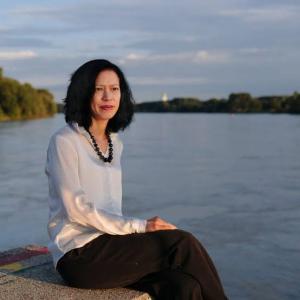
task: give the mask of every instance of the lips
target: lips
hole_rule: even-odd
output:
[[[104,106],[100,106],[100,108],[105,110],[109,110],[114,108],[114,106],[110,105],[102,105]]]

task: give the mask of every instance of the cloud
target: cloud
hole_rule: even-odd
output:
[[[130,53],[124,57],[118,60],[120,64],[128,64],[138,62],[146,62],[144,63],[152,62],[157,63],[161,62],[166,63],[168,62],[173,63],[183,62],[201,64],[209,64],[228,63],[230,60],[230,54],[226,51],[219,50],[217,51],[198,50],[200,51],[186,52],[177,53],[157,54],[153,54],[147,53],[149,54],[137,53]]]
[[[51,42],[43,39],[37,38],[30,38],[24,37],[26,38],[20,37],[6,37],[3,35],[1,35],[0,43],[0,47],[7,47],[5,48],[12,47],[21,47],[23,48],[28,47],[32,48],[36,47],[47,48],[53,47]]]
[[[52,27],[55,31],[55,26],[66,27],[70,27],[77,30],[89,32],[93,31],[96,32],[102,31],[121,30],[126,33],[139,30],[140,34],[146,33],[170,33],[183,34],[204,32],[207,30],[202,25],[216,16],[216,7],[227,8],[231,6],[228,0],[225,5],[222,0],[197,1],[195,0],[188,4],[179,0],[165,1],[156,0],[154,1],[140,1],[136,0],[126,1],[121,0],[115,1],[80,0],[73,3],[62,0],[59,5],[48,4],[44,5],[37,4],[33,5],[29,3],[25,5],[19,5],[6,11],[13,18],[17,18],[27,24],[33,17],[36,22],[44,24],[50,21]]]
[[[243,48],[239,50],[241,52],[239,53],[246,54],[255,55],[259,54],[263,54],[267,52],[268,52],[268,50],[264,48],[258,48],[255,47],[251,48]]]
[[[13,60],[24,59],[28,59],[32,58],[37,57],[37,53],[33,51],[29,50],[25,50],[27,51],[0,51],[0,60]]]
[[[203,50],[195,52],[192,59],[192,60],[199,64],[204,63],[226,63],[230,61],[230,56],[228,52],[222,51],[212,51],[210,52]]]
[[[225,94],[241,88],[252,92],[263,91],[269,82],[270,90],[285,86],[293,90],[298,89],[297,75],[300,65],[298,36],[300,4],[293,0],[245,0],[241,1],[235,0],[191,0],[187,2],[176,0],[155,0],[151,1],[129,0],[79,0],[75,1],[61,0],[42,4],[35,0],[23,1],[5,1],[0,12],[0,63],[8,75],[19,80],[31,82],[36,85],[48,87],[56,93],[59,100],[64,95],[69,76],[79,65],[90,59],[105,58],[122,65],[125,73],[131,75],[131,79],[141,99],[152,98],[160,93],[162,85],[168,85],[168,95],[181,95],[188,94],[213,96]]]
[[[201,78],[189,77],[191,78],[183,77],[178,77],[174,78],[170,77],[166,78],[162,77],[128,77],[129,82],[130,82],[135,85],[140,85],[144,86],[153,85],[178,85],[182,84],[186,85],[205,84],[209,81],[205,78]]]
[[[221,10],[218,15],[229,17],[237,17],[249,22],[275,22],[289,20],[289,21],[294,18],[298,18],[300,12],[299,7],[294,6],[290,5],[283,6],[283,5],[274,6],[257,8],[234,9],[228,10]]]

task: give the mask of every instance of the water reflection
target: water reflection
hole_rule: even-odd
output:
[[[205,244],[215,261],[231,299],[295,299],[295,295],[300,296],[300,288],[298,284],[300,276],[299,232],[300,224],[299,186],[300,170],[300,117],[286,115],[262,115],[192,114],[137,114],[129,131],[119,134],[124,142],[124,150],[122,159],[123,173],[123,188],[124,214],[146,218],[158,215],[184,229],[191,231]],[[2,230],[0,242],[0,250],[6,249],[32,243],[47,244],[46,226],[48,215],[47,196],[48,188],[44,168],[49,137],[64,124],[63,115],[58,115],[53,118],[28,121],[4,122],[0,123],[0,223]]]

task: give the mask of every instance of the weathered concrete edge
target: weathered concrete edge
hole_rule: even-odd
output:
[[[59,275],[55,270],[52,263],[52,259],[47,247],[36,245],[28,245],[23,247],[11,249],[6,251],[0,252],[0,299],[24,299],[30,295],[30,299],[53,299],[57,298],[64,299],[94,299],[124,299],[149,300],[152,298],[146,293],[124,288],[120,288],[101,290],[90,290],[70,288],[65,285]],[[70,293],[73,296],[70,298]]]

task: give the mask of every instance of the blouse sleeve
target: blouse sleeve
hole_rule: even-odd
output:
[[[47,157],[46,172],[49,182],[50,206],[51,210],[51,202],[61,202],[67,218],[71,221],[86,226],[90,226],[108,234],[119,235],[145,232],[147,220],[127,217],[114,214],[98,208],[88,199],[86,194],[80,184],[78,170],[78,155],[71,142],[62,136],[56,135],[51,138],[47,152]]]

